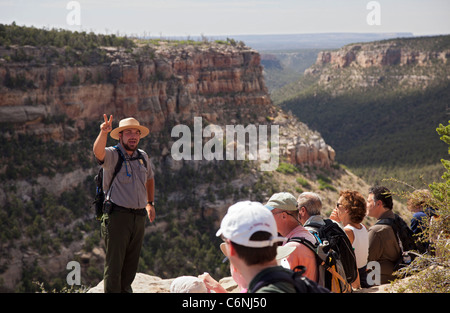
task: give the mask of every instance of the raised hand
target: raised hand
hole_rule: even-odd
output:
[[[112,125],[113,117],[111,114],[108,121],[108,119],[106,114],[104,114],[103,117],[104,117],[104,121],[100,126],[101,131],[108,133],[112,130]]]

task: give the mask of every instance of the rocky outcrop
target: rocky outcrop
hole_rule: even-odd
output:
[[[71,66],[59,65],[48,56],[50,48],[40,47],[18,47],[0,48],[0,56],[9,58],[19,51],[27,56],[27,62],[0,62],[0,123],[27,123],[57,115],[64,115],[71,120],[94,119],[99,120],[104,112],[120,117],[127,116],[139,116],[140,121],[152,125],[152,131],[162,130],[167,121],[192,121],[192,116],[201,113],[207,116],[220,112],[218,118],[225,122],[231,117],[237,114],[244,118],[250,119],[257,115],[265,116],[270,114],[270,100],[264,83],[259,53],[247,47],[235,47],[223,44],[209,43],[205,45],[191,45],[169,46],[165,44],[135,48],[132,52],[117,48],[105,48],[100,52],[105,55],[103,63]],[[66,50],[53,48],[52,52],[62,57]]]
[[[333,164],[336,154],[334,149],[330,146],[326,144],[324,140],[318,132],[310,130],[307,125],[301,122],[290,113],[279,111],[273,123],[280,126],[280,155],[286,156],[288,161],[293,164],[317,166],[319,167],[328,168]]]
[[[67,66],[60,65],[48,54],[63,56],[67,51],[62,49],[43,47],[22,47],[12,46],[7,49],[0,47],[0,53],[3,57],[0,67],[0,125],[6,123],[14,126],[16,131],[34,135],[46,140],[71,141],[78,139],[78,132],[90,120],[101,121],[102,113],[113,114],[117,120],[125,116],[136,116],[144,125],[151,125],[152,132],[168,131],[166,126],[182,123],[192,125],[194,117],[201,117],[208,123],[223,126],[230,124],[280,124],[284,129],[280,135],[283,142],[280,152],[293,164],[307,164],[328,167],[334,160],[334,150],[325,144],[320,134],[310,135],[311,131],[292,117],[286,123],[272,104],[263,78],[260,53],[247,47],[213,43],[184,45],[175,45],[168,42],[162,42],[158,45],[138,47],[131,51],[120,48],[102,47],[103,62],[93,59],[86,64]],[[72,125],[51,123],[55,118],[61,116],[69,121],[73,121]],[[20,51],[26,61],[5,62]],[[163,143],[159,151],[170,151],[170,144]]]
[[[446,64],[450,58],[450,50],[436,51],[421,51],[419,47],[409,48],[411,47],[402,47],[394,42],[389,41],[385,42],[368,44],[356,44],[348,45],[336,51],[321,51],[318,55],[316,65],[323,66],[328,64],[335,68],[358,67],[366,68],[373,67],[380,67],[396,65],[402,66],[407,65],[427,66],[432,62],[439,62]]]
[[[154,276],[149,275],[142,273],[137,273],[135,279],[132,284],[132,288],[134,293],[170,293],[170,287],[172,283],[176,278],[164,279]],[[374,286],[369,288],[365,288],[357,289],[353,290],[354,293],[393,293],[398,292],[392,288],[391,284],[384,284],[386,285]],[[225,277],[219,280],[219,284],[220,284],[230,293],[240,293],[239,288],[236,282],[230,277]],[[103,280],[95,286],[87,290],[87,293],[103,293]]]
[[[132,288],[134,293],[170,293],[170,287],[175,278],[166,279],[162,279],[158,277],[149,275],[142,273],[137,273],[135,279],[132,284]],[[219,280],[219,283],[229,292],[235,293],[240,291],[237,285],[231,277],[226,277]],[[90,293],[104,293],[103,284],[102,280],[99,284],[91,288],[86,292]]]
[[[378,42],[348,45],[337,50],[320,52],[317,57],[316,63],[304,72],[305,76],[316,80],[320,88],[325,89],[335,96],[355,89],[371,90],[375,87],[382,87],[385,91],[396,87],[401,88],[424,89],[428,87],[435,87],[450,79],[449,70],[450,49],[445,41],[448,36],[437,37],[389,40]]]

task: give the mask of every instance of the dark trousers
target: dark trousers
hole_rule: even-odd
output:
[[[131,285],[135,277],[137,269],[144,237],[144,232],[146,216],[127,212],[115,211],[104,217],[102,224],[102,233],[104,237],[106,249],[106,254],[104,266],[104,292],[109,293],[132,292]]]

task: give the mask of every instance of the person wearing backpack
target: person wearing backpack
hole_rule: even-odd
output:
[[[305,228],[311,232],[317,231],[320,227],[326,225],[322,217],[321,218],[322,201],[319,195],[315,193],[311,192],[304,192],[299,195],[297,199],[299,214],[299,218],[300,222]]]
[[[296,249],[287,258],[290,269],[294,269],[300,266],[305,266],[305,271],[304,275],[313,281],[318,282],[318,274],[316,256],[314,251],[306,246],[308,244],[314,248],[317,244],[317,240],[309,231],[302,226],[298,219],[297,199],[291,194],[287,192],[273,194],[266,204],[265,207],[269,209],[274,216],[277,226],[278,233],[287,238],[288,242],[284,246],[294,247]],[[302,243],[289,239],[296,238],[301,241],[304,240],[308,241]]]
[[[318,264],[319,285],[326,287],[332,292],[343,293],[352,292],[351,284],[357,279],[358,273],[355,254],[351,243],[348,237],[340,225],[331,219],[324,219],[321,215],[322,201],[318,194],[311,192],[304,192],[297,198],[297,203],[300,221],[308,231],[316,237],[318,244],[314,249],[316,252]]]
[[[377,219],[377,223],[369,228],[369,250],[368,261],[377,261],[380,265],[380,283],[385,284],[397,278],[392,274],[395,270],[395,266],[399,259],[402,255],[402,251],[399,245],[397,237],[391,225],[378,222],[388,219],[393,220],[397,217],[392,210],[393,208],[393,202],[392,195],[389,189],[383,186],[375,186],[370,188],[367,203],[367,215]]]
[[[272,293],[327,292],[329,290],[324,289],[300,274],[278,265],[276,258],[278,245],[286,240],[285,238],[278,235],[276,223],[274,217],[270,211],[259,202],[245,201],[241,201],[229,207],[226,214],[221,221],[220,228],[215,235],[222,238],[226,244],[226,253],[231,263],[236,270],[242,276],[243,288],[247,288],[247,293]]]
[[[140,140],[149,134],[149,129],[133,118],[122,119],[119,123],[119,127],[112,129],[112,115],[108,118],[104,113],[104,121],[100,127],[100,132],[93,145],[93,151],[96,159],[103,169],[103,190],[105,190],[105,200],[101,227],[105,242],[106,252],[104,270],[104,293],[115,292],[132,292],[131,284],[135,278],[144,237],[145,224],[147,215],[151,223],[155,218],[154,195],[154,179],[152,167],[147,154],[138,148]],[[106,147],[107,139],[109,133],[113,139],[119,140],[119,144],[114,147]],[[119,170],[115,176],[117,163],[121,165]]]
[[[426,253],[429,249],[429,242],[423,232],[428,228],[430,223],[433,218],[437,217],[437,210],[429,205],[432,198],[431,192],[427,189],[418,189],[413,192],[408,199],[407,203],[407,207],[413,214],[410,223],[412,232],[417,240],[417,250],[421,253]]]

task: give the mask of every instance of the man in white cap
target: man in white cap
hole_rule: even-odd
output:
[[[226,214],[222,220],[220,228],[216,234],[224,239],[226,245],[227,255],[234,268],[239,272],[243,279],[244,288],[248,288],[248,292],[258,292],[291,293],[295,292],[295,288],[291,283],[284,281],[273,282],[260,288],[255,290],[255,288],[264,276],[281,271],[291,271],[277,265],[276,257],[278,244],[284,241],[283,237],[278,236],[276,224],[272,214],[259,202],[243,201],[230,206]]]
[[[105,113],[104,120],[100,127],[100,132],[93,145],[93,152],[98,162],[103,168],[103,188],[106,200],[104,207],[104,214],[102,220],[102,233],[105,239],[106,252],[104,274],[104,292],[132,292],[131,285],[135,277],[137,269],[144,236],[145,224],[147,215],[151,223],[155,218],[154,195],[154,177],[150,160],[147,154],[138,148],[139,140],[149,134],[149,129],[141,125],[135,118],[127,118],[119,121],[119,127],[112,129],[112,114],[108,119]],[[108,132],[113,139],[119,140],[119,145],[112,147],[106,147]],[[122,160],[120,171],[115,174],[117,164]]]

